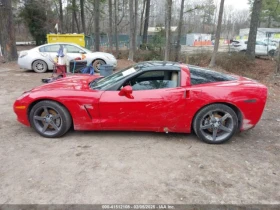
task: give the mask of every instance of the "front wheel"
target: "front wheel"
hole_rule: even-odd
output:
[[[238,128],[238,119],[236,113],[229,107],[225,105],[221,104],[215,104],[204,107],[197,114],[194,120],[193,125],[194,130],[197,136],[203,141],[207,143],[214,144],[218,144],[223,143],[229,140],[236,132]]]
[[[53,138],[62,136],[63,135],[70,129],[72,122],[71,116],[66,108],[56,102],[52,101],[44,100],[46,101],[41,101],[34,105],[29,114],[29,118],[31,126],[42,136],[49,138]]]
[[[101,72],[100,71],[100,66],[106,64],[105,61],[101,60],[102,59],[98,59],[96,60],[92,63],[92,64],[94,68],[94,71],[97,73]]]

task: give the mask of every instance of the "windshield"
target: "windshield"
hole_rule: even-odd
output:
[[[130,75],[138,71],[139,70],[135,67],[137,66],[131,66],[124,69],[106,77],[102,78],[98,80],[95,80],[90,83],[90,87],[93,89],[104,89],[108,86],[112,84],[114,84],[119,81],[123,79],[129,75]]]

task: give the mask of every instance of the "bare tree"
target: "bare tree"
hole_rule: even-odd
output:
[[[139,34],[141,37],[143,30],[143,20],[145,11],[146,5],[147,0],[143,0],[143,6],[141,14],[140,25],[140,30]]]
[[[63,28],[64,30],[63,25],[63,9],[62,0],[59,0],[59,19],[60,23],[61,33],[65,32],[64,31]]]
[[[76,0],[72,0],[72,23],[71,32],[74,33],[75,31],[75,14]]]
[[[94,0],[94,12],[95,10],[94,19],[95,19],[94,22],[94,27],[95,25],[94,29],[95,41],[94,40],[95,51],[100,51],[100,24],[99,26],[100,22],[100,0]]]
[[[146,45],[147,44],[148,36],[149,19],[150,15],[150,8],[151,2],[150,0],[146,0],[146,4],[145,17],[144,24],[143,39],[143,45]]]
[[[262,5],[262,0],[255,0],[253,4],[251,19],[249,36],[248,39],[248,43],[247,47],[246,54],[250,59],[254,60],[255,58],[255,49],[257,33],[257,29],[259,24],[261,11]]]
[[[135,39],[135,12],[134,8],[135,2],[134,0],[130,0],[129,3],[129,10],[130,26],[130,36],[129,34],[130,39],[128,40],[130,40],[129,49],[129,56],[128,60],[129,60],[133,61],[134,57],[135,47],[134,49]]]
[[[80,12],[81,16],[82,30],[83,33],[86,33],[85,19],[84,6],[84,0],[80,0],[80,9],[81,11]]]
[[[164,59],[165,61],[169,60],[170,53],[171,47],[170,48],[171,42],[171,16],[172,4],[172,0],[166,0],[166,9],[165,24],[166,38],[165,55]]]
[[[113,35],[113,21],[112,6],[112,0],[108,0],[109,8],[109,49],[112,54],[113,48],[113,43],[112,39]]]
[[[135,0],[134,3],[134,33],[133,48],[134,54],[135,54],[137,47],[137,33],[138,17],[138,0]]]
[[[116,54],[117,59],[119,56],[119,50],[118,35],[118,0],[114,0],[114,7],[115,23],[114,21],[115,25],[114,23],[115,38]]]
[[[15,36],[13,18],[12,8],[11,4],[11,0],[2,0],[0,3],[0,43],[1,51],[5,60],[10,61],[16,60],[17,58],[17,52],[15,40]]]
[[[80,33],[80,30],[78,20],[76,11],[77,9],[76,0],[72,0],[72,33],[76,32],[75,31],[75,24],[76,22],[77,32]]]
[[[184,0],[181,0],[181,3],[180,14],[178,28],[178,33],[176,43],[175,59],[175,61],[178,61],[179,59],[180,45],[181,37],[182,29],[183,21],[184,5]]]
[[[223,16],[224,2],[226,0],[221,0],[220,5],[219,13],[218,22],[215,38],[215,42],[214,49],[211,60],[209,66],[209,67],[213,67],[215,66],[216,58],[218,52],[220,37],[221,32],[221,28]]]

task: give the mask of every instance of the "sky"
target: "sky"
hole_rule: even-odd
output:
[[[244,9],[249,9],[248,0],[225,0],[225,5],[232,5],[233,7],[233,8],[241,10]],[[218,2],[220,2],[220,0],[215,0]]]

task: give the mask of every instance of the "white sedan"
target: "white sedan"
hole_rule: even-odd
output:
[[[117,65],[117,61],[115,57],[111,54],[102,52],[93,52],[78,45],[71,43],[50,43],[52,44],[47,44],[36,47],[29,50],[19,52],[18,64],[20,68],[32,70],[36,72],[41,73],[45,72],[48,70],[52,70],[54,66],[53,62],[57,55],[57,53],[61,45],[67,50],[67,57],[69,61],[78,57],[83,57],[87,61],[87,65],[92,64],[96,72],[99,72],[100,65],[106,64],[111,65],[115,68]]]
[[[255,55],[260,56],[274,56],[274,55],[276,51],[277,47],[274,43],[270,42],[269,43],[262,40],[256,40],[255,51]],[[234,42],[230,45],[230,51],[235,52],[246,52],[247,46],[248,41],[246,40],[240,40],[236,41],[232,41]]]

